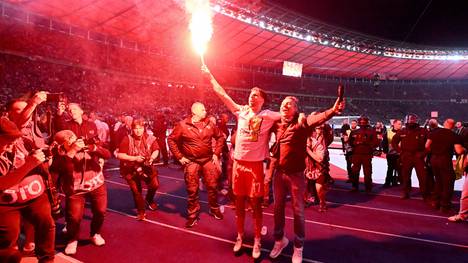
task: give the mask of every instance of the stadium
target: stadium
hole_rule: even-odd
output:
[[[344,117],[350,121],[360,116],[368,116],[372,126],[378,121],[388,128],[393,120],[400,119],[411,113],[418,115],[420,126],[426,126],[430,119],[438,119],[440,126],[448,117],[466,126],[468,98],[468,47],[460,48],[433,46],[386,39],[322,22],[276,1],[246,0],[208,0],[213,33],[202,56],[192,49],[190,25],[191,14],[183,0],[81,0],[77,1],[63,0],[1,0],[0,6],[0,101],[2,116],[6,116],[8,102],[12,99],[42,91],[66,97],[67,101],[79,103],[87,114],[94,112],[111,127],[124,115],[143,118],[152,124],[157,115],[165,115],[168,136],[176,124],[190,114],[191,105],[198,100],[204,104],[209,115],[217,118],[223,114],[229,114],[229,128],[234,127],[236,118],[218,98],[200,69],[203,62],[236,103],[247,101],[252,87],[260,87],[267,92],[266,108],[277,111],[286,96],[295,96],[299,101],[299,110],[307,114],[326,109],[336,102],[338,85],[344,85],[346,106],[340,116],[329,121],[337,133],[330,147],[330,173],[335,182],[328,195],[329,210],[320,214],[314,206],[305,208],[306,239],[304,245],[303,262],[465,262],[468,247],[466,222],[459,224],[447,222],[448,215],[430,208],[422,201],[423,196],[416,194],[409,200],[401,200],[399,187],[383,188],[387,166],[384,155],[375,156],[372,161],[374,190],[370,193],[349,193],[347,167],[339,131]],[[249,262],[253,240],[246,239],[244,248],[247,252],[234,256],[231,249],[235,239],[235,210],[225,207],[227,196],[220,193],[218,197],[224,216],[223,221],[214,221],[208,214],[207,192],[202,190],[200,199],[202,210],[198,224],[195,228],[184,228],[187,196],[183,171],[178,164],[157,164],[160,186],[156,195],[159,210],[147,212],[144,222],[136,222],[130,189],[119,173],[119,161],[113,157],[104,166],[108,196],[108,204],[103,233],[107,245],[97,248],[86,239],[79,239],[77,254],[65,255],[66,238],[61,229],[66,225],[63,218],[56,222],[56,262]],[[274,213],[271,205],[263,210],[262,256],[254,262],[291,262],[293,246],[289,245],[276,260],[268,257],[275,240],[273,236]],[[54,114],[56,105],[48,102],[37,108],[43,132],[50,137],[50,116]],[[286,236],[293,236],[293,213],[289,203],[286,207]],[[457,213],[464,179],[456,181],[452,202]],[[89,231],[90,211],[86,208],[80,232],[84,238]],[[417,194],[418,178],[413,170],[412,179],[413,192]],[[250,236],[253,222],[247,215],[246,232]],[[34,257],[24,257],[22,262],[37,262]]]

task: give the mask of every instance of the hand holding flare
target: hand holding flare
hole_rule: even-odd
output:
[[[197,54],[199,54],[201,59],[202,65],[205,65],[204,58],[204,54],[206,51],[208,43],[210,40],[213,33],[212,20],[212,14],[209,3],[209,0],[186,0],[186,7],[187,11],[191,14],[190,26],[189,26],[191,33],[192,44]]]

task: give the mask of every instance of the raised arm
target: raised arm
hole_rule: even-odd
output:
[[[343,110],[345,105],[345,101],[338,97],[333,106],[325,111],[318,114],[310,114],[307,118],[307,124],[310,126],[317,126],[322,124],[333,117],[334,116],[341,113]]]
[[[204,74],[208,77],[213,88],[213,90],[216,94],[221,100],[228,108],[234,114],[239,111],[241,106],[234,102],[232,98],[228,95],[224,89],[217,81],[211,73],[206,65],[203,65],[201,69],[203,73]]]
[[[19,113],[18,119],[13,120],[17,126],[17,127],[21,129],[31,118],[33,114],[34,111],[38,105],[47,100],[47,94],[45,91],[41,91],[36,93],[35,94],[28,102],[26,106],[22,111],[20,115]]]

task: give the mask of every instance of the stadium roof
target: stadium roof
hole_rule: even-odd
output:
[[[378,73],[381,78],[439,80],[452,79],[468,79],[468,52],[464,50],[449,50],[419,46],[400,46],[396,43],[322,24],[293,12],[274,5],[258,10],[250,10],[218,0],[214,20],[214,34],[207,55],[207,60],[239,65],[248,65],[276,69],[282,68],[283,61],[303,63],[303,73],[352,78],[372,78]],[[83,29],[89,30],[88,38],[114,44],[116,39],[122,39],[121,45],[138,49],[155,48],[163,50],[170,50],[175,54],[186,54],[189,49],[188,15],[182,10],[183,0],[38,0],[31,1],[11,0],[2,4],[2,16],[33,24],[50,22],[48,26],[53,30],[66,31],[70,34]],[[99,37],[93,37],[97,31]]]

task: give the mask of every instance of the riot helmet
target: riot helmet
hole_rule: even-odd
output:
[[[409,128],[419,127],[419,118],[416,114],[412,113],[405,115],[404,121],[405,125]]]

